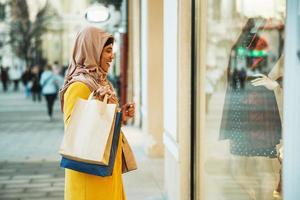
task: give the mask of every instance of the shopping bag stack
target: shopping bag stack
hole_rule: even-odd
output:
[[[107,95],[102,102],[93,98],[93,92],[87,100],[81,99],[78,100],[71,115],[69,123],[66,127],[64,137],[59,152],[62,156],[61,163],[60,162],[61,167],[66,168],[85,173],[101,176],[111,176],[115,161],[119,141],[122,116],[121,112],[117,110],[117,104],[107,104]]]

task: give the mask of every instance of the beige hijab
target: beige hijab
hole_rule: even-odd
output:
[[[112,35],[100,29],[93,27],[86,27],[77,34],[73,51],[69,66],[66,74],[65,79],[64,85],[60,91],[59,94],[61,102],[61,106],[62,112],[64,105],[64,95],[69,86],[73,83],[78,81],[86,84],[92,92],[93,91],[98,89],[101,87],[109,85],[114,92],[111,83],[107,79],[107,72],[102,69],[100,65],[100,57],[105,44],[108,39],[113,37]]]

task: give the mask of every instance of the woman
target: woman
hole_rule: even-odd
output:
[[[45,97],[47,104],[48,115],[50,120],[52,120],[53,110],[53,106],[57,96],[58,92],[59,89],[63,82],[62,78],[54,73],[51,65],[49,63],[47,66],[46,64],[45,70],[42,74],[41,77],[40,84],[42,88],[42,93]]]
[[[107,74],[111,63],[114,57],[113,52],[113,44],[114,40],[113,36],[99,29],[92,27],[88,27],[80,31],[76,38],[72,56],[66,77],[64,86],[60,92],[62,107],[64,114],[64,119],[65,125],[67,125],[74,106],[78,98],[87,99],[91,92],[95,91],[97,97],[101,100],[107,93],[109,96],[109,103],[117,103],[118,101],[111,83],[107,79]],[[65,174],[65,200],[124,200],[126,199],[123,187],[122,178],[122,150],[123,141],[125,140],[124,136],[121,134],[120,140],[118,146],[117,154],[112,176],[106,177],[101,177],[78,172],[66,169]],[[123,122],[134,116],[135,111],[134,104],[125,104],[122,108],[123,115],[122,118]]]

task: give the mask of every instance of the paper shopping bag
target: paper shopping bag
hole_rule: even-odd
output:
[[[124,134],[121,129],[122,139],[122,173],[126,173],[137,169],[137,165],[134,154]]]
[[[122,118],[122,116],[121,112],[117,112],[114,125],[114,130],[112,144],[110,154],[109,163],[107,166],[105,165],[92,164],[81,162],[63,157],[62,157],[60,165],[61,167],[71,169],[76,171],[104,177],[107,176],[111,176],[112,174],[117,153],[120,139],[120,130]]]
[[[73,112],[72,112],[68,126],[66,127],[62,143],[59,152],[62,155],[67,158],[88,163],[97,164],[108,165],[109,159],[112,140],[114,119],[116,111],[116,104],[107,104],[107,96],[105,96],[103,102],[92,98],[93,96],[93,91],[89,96],[88,100],[80,99],[76,102]]]

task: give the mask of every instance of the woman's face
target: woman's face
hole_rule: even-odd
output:
[[[108,72],[108,70],[112,61],[114,57],[113,48],[113,44],[112,44],[105,46],[100,57],[100,64],[102,69],[106,72]]]

